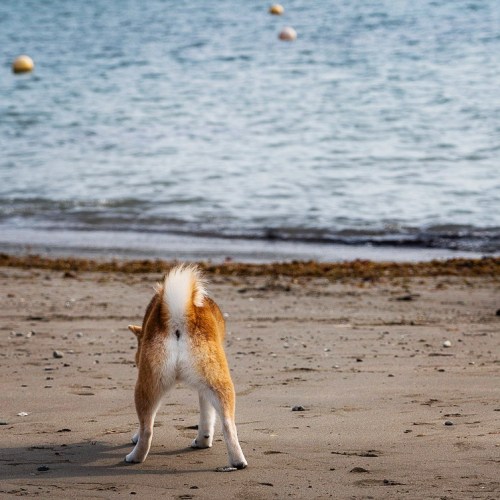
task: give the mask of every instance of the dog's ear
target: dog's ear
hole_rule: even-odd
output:
[[[137,337],[139,338],[141,336],[142,332],[142,327],[140,326],[132,325],[128,325],[128,329]]]

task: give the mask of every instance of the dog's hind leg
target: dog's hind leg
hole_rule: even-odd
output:
[[[235,394],[233,385],[228,376],[229,382],[224,382],[224,386],[209,388],[206,393],[208,398],[213,404],[222,423],[222,427],[224,438],[226,444],[229,457],[229,461],[231,466],[228,470],[241,469],[247,467],[247,463],[240,446],[238,439],[234,416],[235,414]]]
[[[132,452],[125,457],[125,462],[143,462],[146,458],[150,449],[153,433],[154,420],[161,400],[162,392],[159,387],[153,388],[149,385],[145,384],[140,384],[138,380],[135,391],[135,400],[136,408],[139,419],[139,430],[134,439],[138,433],[138,438],[135,446]]]
[[[198,428],[198,434],[195,440],[194,439],[190,447],[197,448],[211,448],[213,440],[216,414],[215,409],[206,396],[203,390],[199,390],[199,394],[200,416]]]

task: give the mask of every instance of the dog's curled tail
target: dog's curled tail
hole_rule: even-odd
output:
[[[178,324],[183,322],[193,306],[199,307],[203,306],[207,295],[206,286],[206,282],[200,270],[196,265],[192,265],[180,264],[171,269],[165,278],[163,290],[163,297],[168,309],[170,320]]]

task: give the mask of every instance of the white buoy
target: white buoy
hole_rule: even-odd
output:
[[[12,64],[12,71],[15,73],[24,73],[33,71],[34,67],[34,62],[29,56],[25,55],[21,55],[14,60]]]
[[[291,27],[284,27],[279,34],[279,39],[283,41],[292,41],[296,40],[297,36],[297,34],[295,30]]]
[[[282,5],[278,4],[273,4],[275,5],[271,5],[269,9],[269,13],[273,15],[282,15],[284,12],[284,8]]]

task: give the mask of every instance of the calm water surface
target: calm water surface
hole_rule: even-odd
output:
[[[112,234],[117,247],[135,238],[139,255],[149,245],[165,245],[164,236],[187,238],[190,242],[240,238],[263,242],[301,242],[317,249],[340,243],[469,250],[481,253],[500,252],[500,2],[491,0],[418,1],[342,0],[331,2],[289,1],[285,16],[270,16],[263,2],[135,0],[89,0],[85,2],[4,0],[0,4],[0,244],[28,243],[49,235],[76,252],[85,235],[98,247],[101,234]],[[18,76],[9,71],[13,57],[27,52],[37,63],[33,74]],[[299,34],[295,43],[280,42],[276,36],[284,25],[292,25]]]

